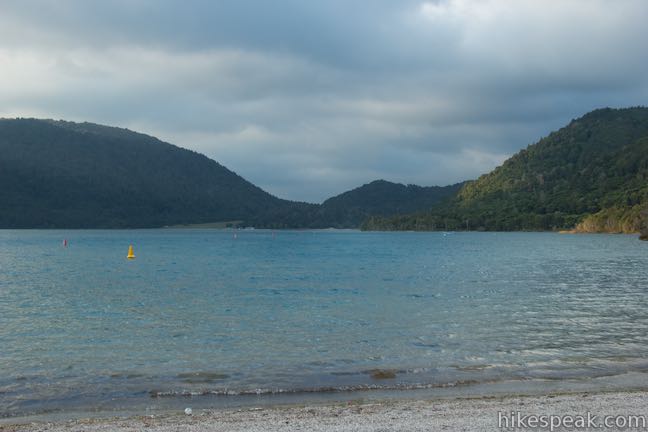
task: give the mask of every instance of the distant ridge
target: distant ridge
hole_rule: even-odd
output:
[[[428,209],[442,201],[455,195],[464,183],[440,187],[438,186],[425,187],[414,185],[405,185],[381,180],[377,180],[328,199],[324,201],[318,210],[318,218],[322,221],[335,221],[338,227],[358,226],[371,215],[384,216],[407,214],[424,209]]]
[[[367,217],[374,214],[387,216],[425,209],[457,191],[456,185],[445,188],[408,186],[378,181],[330,199],[321,205],[283,200],[264,191],[218,163],[198,153],[169,144],[150,136],[125,129],[88,123],[32,119],[0,119],[0,228],[144,228],[177,225],[213,224],[225,221],[240,221],[241,225],[274,228],[356,228]]]
[[[642,209],[648,205],[648,107],[636,107],[623,109],[598,109],[587,114],[514,155],[493,171],[465,184],[452,200],[436,206],[429,211],[403,216],[369,218],[363,225],[364,230],[432,230],[437,229],[468,230],[548,230],[571,229],[581,232],[618,232],[635,233],[640,231]]]

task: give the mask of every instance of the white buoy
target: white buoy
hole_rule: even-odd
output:
[[[185,407],[184,413],[189,416],[193,415],[192,414],[192,409],[188,407],[186,409]]]

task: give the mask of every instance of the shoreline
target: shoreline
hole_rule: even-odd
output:
[[[122,417],[94,418],[54,421],[33,421],[26,423],[0,423],[0,432],[46,431],[57,432],[76,431],[127,431],[144,430],[156,432],[167,432],[180,430],[195,431],[287,431],[291,430],[334,431],[379,431],[389,430],[412,431],[447,430],[478,431],[501,430],[498,426],[498,413],[520,412],[524,415],[587,415],[588,412],[598,416],[648,415],[648,391],[625,391],[603,392],[548,393],[543,395],[517,395],[416,399],[387,399],[379,401],[353,400],[343,402],[278,405],[262,407],[255,406],[242,408],[218,409],[195,409],[190,416],[178,411]],[[603,430],[617,430],[612,427]]]

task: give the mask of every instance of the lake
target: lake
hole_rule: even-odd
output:
[[[150,411],[188,406],[212,406],[325,398],[364,398],[395,391],[425,391],[438,394],[617,388],[648,388],[648,244],[626,235],[565,235],[549,233],[388,233],[349,231],[165,230],[76,231],[0,230],[0,417],[75,411]],[[137,259],[125,259],[131,243]]]

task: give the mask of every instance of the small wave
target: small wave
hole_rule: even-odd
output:
[[[427,373],[436,369],[433,368],[423,367],[418,368],[398,369],[368,369],[357,371],[337,371],[329,373],[334,376],[352,376],[367,375],[371,375],[377,372],[384,371],[388,371],[393,373],[397,375],[410,374],[416,374]]]
[[[238,396],[261,395],[295,394],[306,393],[337,393],[376,390],[415,390],[441,388],[450,388],[480,384],[493,383],[497,381],[459,380],[453,382],[420,384],[414,383],[396,383],[387,385],[379,384],[367,384],[317,387],[288,389],[280,388],[264,388],[237,390],[233,389],[207,389],[198,391],[178,390],[152,390],[148,392],[151,398],[184,397],[215,396]]]
[[[487,364],[477,364],[473,365],[469,365],[463,366],[457,365],[451,366],[455,369],[459,371],[470,372],[476,372],[483,371],[487,369],[493,368],[493,365]]]
[[[441,347],[437,344],[433,343],[427,343],[419,341],[415,342],[413,342],[412,345],[417,347],[424,348],[431,348],[437,350],[441,349],[439,348]]]
[[[139,373],[114,373],[110,375],[110,378],[117,379],[129,379],[142,378],[146,376],[146,375]]]
[[[202,371],[194,372],[180,373],[176,377],[187,383],[208,383],[229,378],[229,375],[221,373],[216,372]]]

